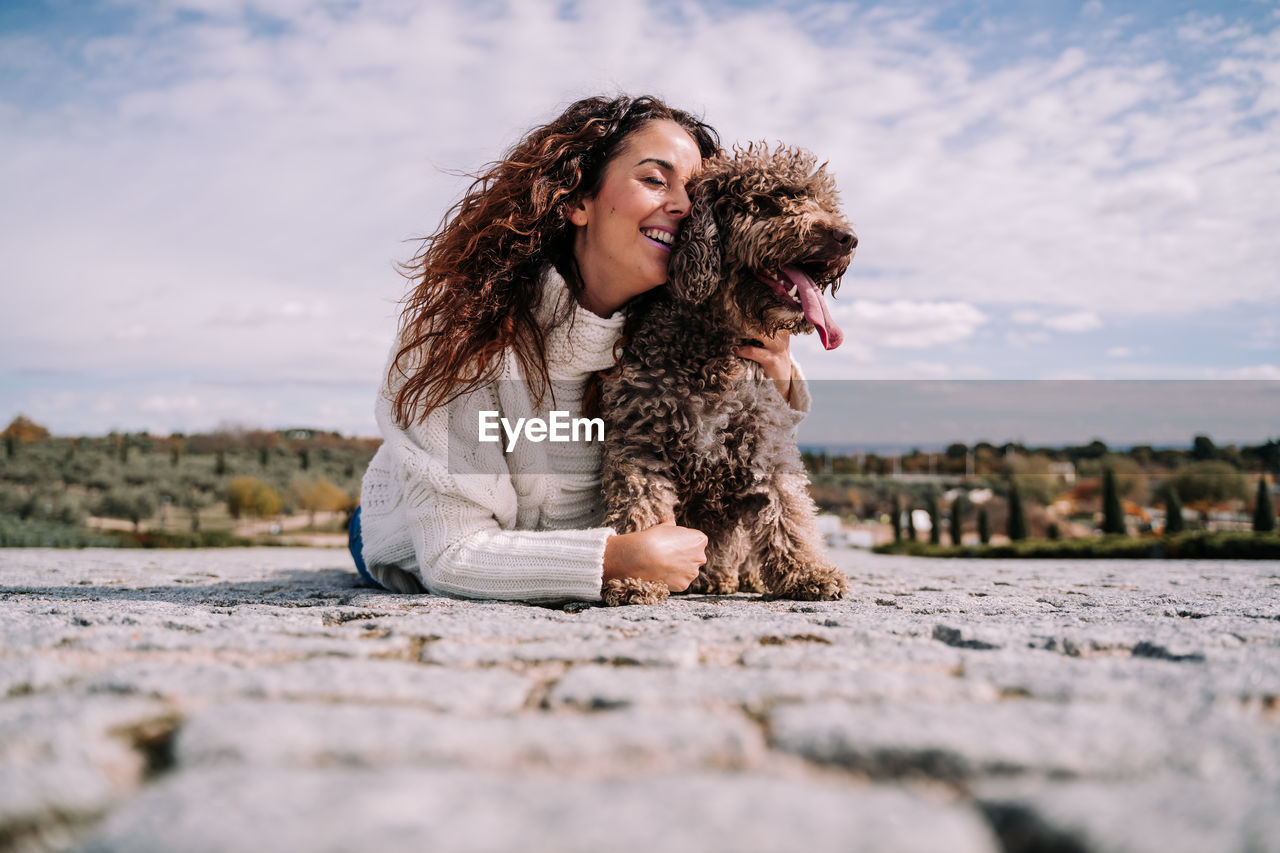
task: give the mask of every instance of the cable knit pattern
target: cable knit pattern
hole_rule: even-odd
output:
[[[601,318],[575,304],[562,278],[550,268],[544,276],[538,317],[545,329],[551,389],[538,407],[512,352],[505,353],[499,378],[402,430],[392,416],[393,387],[384,386],[374,409],[384,441],[363,476],[361,516],[364,560],[371,575],[389,589],[404,592],[429,592],[464,597],[538,602],[601,599],[604,545],[615,530],[599,526],[603,515],[600,493],[601,443],[580,441],[563,443],[519,441],[511,453],[504,452],[505,442],[478,442],[479,412],[493,409],[512,422],[517,418],[547,418],[553,408],[579,418],[588,375],[612,366],[625,315]],[[792,407],[808,410],[808,391],[796,367]]]
[[[375,413],[384,441],[365,474],[362,490],[363,557],[371,574],[388,588],[407,592],[424,590],[463,597],[536,601],[600,598],[604,546],[613,529],[601,526],[599,443],[518,441],[512,453],[504,453],[505,443],[478,442],[479,412],[493,409],[512,422],[517,418],[547,418],[552,408],[581,417],[582,396],[589,373],[612,366],[624,315],[601,318],[577,306],[559,274],[547,272],[537,316],[547,330],[546,345],[552,388],[538,407],[512,353],[505,353],[500,378],[402,430],[392,416],[392,388],[385,387],[377,400]]]

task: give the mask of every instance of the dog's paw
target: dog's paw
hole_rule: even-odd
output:
[[[661,582],[641,580],[635,578],[607,579],[602,586],[602,599],[606,606],[621,606],[637,604],[659,604],[665,602],[669,595],[669,588]]]
[[[693,594],[718,595],[732,595],[739,591],[738,581],[736,577],[720,574],[713,576],[709,575],[704,571],[692,582],[685,592]]]
[[[848,577],[844,572],[833,566],[827,565],[796,573],[793,577],[788,578],[778,589],[771,591],[770,598],[815,601],[841,600],[848,588]]]

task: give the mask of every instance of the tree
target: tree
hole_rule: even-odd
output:
[[[1248,489],[1247,483],[1241,473],[1227,462],[1215,460],[1192,463],[1177,471],[1169,481],[1171,486],[1176,489],[1181,499],[1191,506],[1199,505],[1202,510],[1211,505],[1229,500],[1246,498]]]
[[[48,429],[22,414],[18,414],[10,423],[1,435],[6,439],[12,438],[16,443],[29,443],[42,441],[48,438],[50,434]]]
[[[1010,485],[1008,500],[1009,504],[1008,531],[1009,539],[1015,541],[1027,539],[1028,533],[1027,522],[1017,481],[1013,481]]]
[[[966,499],[963,494],[959,494],[952,503],[950,512],[949,529],[952,545],[958,545],[962,544],[963,532],[963,518],[966,508]]]
[[[336,511],[345,510],[351,503],[350,497],[339,487],[328,479],[315,478],[295,480],[291,487],[298,501],[298,505],[309,513],[311,527],[315,527],[315,514],[320,511]]]
[[[986,506],[980,506],[977,521],[978,533],[981,544],[985,545],[990,542],[991,534],[989,517]]]
[[[1191,450],[1191,456],[1198,461],[1206,461],[1215,459],[1218,454],[1217,448],[1212,440],[1208,436],[1198,435],[1193,438],[1193,442]]]
[[[1061,476],[1052,472],[1053,460],[1046,455],[1038,453],[1013,456],[1006,460],[1005,467],[1010,475],[1010,479],[1017,485],[1021,498],[1043,505],[1050,504],[1060,493],[1064,486]]]
[[[907,532],[908,541],[913,542],[917,542],[917,532],[914,519],[914,509],[911,501],[908,501],[906,510]]]
[[[154,500],[148,492],[131,490],[129,491],[110,491],[103,495],[93,509],[93,514],[104,517],[124,519],[133,522],[135,534],[139,531],[141,520],[154,514],[156,508]]]
[[[896,494],[892,498],[891,519],[891,524],[894,544],[902,542],[902,502],[900,496]]]
[[[1109,467],[1103,471],[1103,512],[1104,516],[1102,528],[1104,534],[1117,534],[1122,535],[1126,533],[1125,516],[1113,470]]]
[[[193,484],[186,484],[179,497],[179,503],[189,514],[191,531],[195,533],[200,531],[200,510],[212,502],[210,498],[204,491]]]
[[[1253,520],[1253,531],[1258,532],[1273,532],[1276,528],[1276,517],[1265,472],[1259,477],[1256,503]]]
[[[1182,503],[1176,488],[1170,485],[1166,490],[1165,508],[1166,522],[1164,531],[1166,535],[1181,533],[1185,527],[1182,508]]]
[[[267,484],[252,477],[240,476],[233,479],[228,487],[227,496],[228,510],[233,518],[238,519],[244,514],[261,518],[278,514],[283,506],[278,492]]]
[[[936,494],[930,491],[926,499],[926,506],[930,521],[930,530],[929,535],[930,543],[935,545],[940,544],[941,538],[941,529],[939,508]]]

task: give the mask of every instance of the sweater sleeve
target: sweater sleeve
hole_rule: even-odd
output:
[[[493,388],[484,387],[432,412],[424,421],[402,428],[395,423],[386,393],[379,396],[376,415],[385,443],[365,481],[389,479],[383,502],[366,487],[364,556],[376,578],[379,567],[390,564],[404,570],[408,561],[388,552],[380,554],[379,538],[402,539],[407,526],[414,565],[427,591],[461,597],[541,602],[568,599],[599,600],[605,543],[614,532],[610,527],[578,530],[536,530],[537,518],[521,517],[518,491],[533,487],[537,477],[513,477],[499,443],[479,442],[479,412],[500,409]]]

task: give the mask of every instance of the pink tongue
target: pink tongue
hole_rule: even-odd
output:
[[[816,328],[825,349],[830,350],[839,346],[843,340],[843,333],[830,315],[820,292],[813,280],[802,271],[790,266],[781,268],[781,273],[792,285],[796,286],[799,299],[804,315]]]

